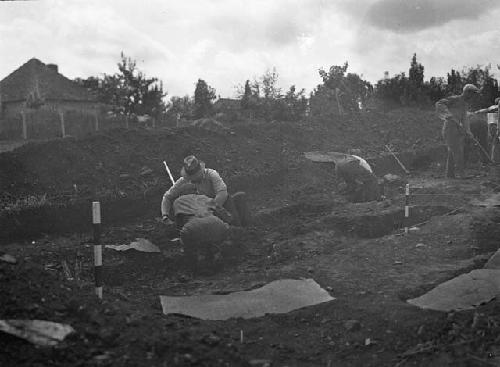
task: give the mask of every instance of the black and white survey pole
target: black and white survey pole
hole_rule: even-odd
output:
[[[92,205],[93,235],[94,237],[94,264],[95,286],[95,291],[98,298],[102,299],[103,294],[102,267],[102,247],[100,238],[101,232],[101,213],[100,202],[93,202]]]

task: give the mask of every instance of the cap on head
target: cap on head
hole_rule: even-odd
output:
[[[466,84],[463,88],[463,94],[466,94],[479,93],[479,90],[475,85],[471,84]]]
[[[186,178],[189,179],[198,174],[204,167],[204,163],[199,160],[193,155],[188,155],[190,156],[185,157],[181,171],[181,175]]]

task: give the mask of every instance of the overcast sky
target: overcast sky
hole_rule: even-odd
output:
[[[197,78],[203,79],[223,97],[234,97],[237,85],[261,76],[268,68],[277,67],[280,88],[287,89],[293,84],[310,92],[321,81],[317,69],[350,62],[348,71],[357,73],[372,82],[381,79],[386,69],[392,75],[408,70],[411,57],[416,51],[418,60],[424,65],[426,80],[433,76],[444,76],[452,68],[492,64],[495,72],[500,61],[500,1],[496,0],[145,0],[141,1],[117,0],[60,0],[56,1],[26,1],[0,2],[0,80],[34,56],[45,63],[57,63],[61,73],[70,78],[116,73],[121,50],[137,61],[139,69],[162,80],[169,96],[193,94]]]

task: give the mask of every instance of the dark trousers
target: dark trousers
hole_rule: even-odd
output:
[[[229,195],[223,207],[230,215],[230,219],[219,217],[223,220],[227,222],[232,225],[239,226],[247,226],[249,223],[249,214],[246,197],[246,193],[242,192],[238,192],[234,194]]]
[[[448,120],[444,122],[442,132],[444,140],[447,146],[446,175],[449,178],[454,178],[456,173],[463,178],[464,172],[464,158],[465,134],[461,130],[457,122]]]

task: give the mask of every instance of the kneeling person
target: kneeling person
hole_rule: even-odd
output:
[[[228,195],[227,186],[216,170],[205,167],[205,163],[197,159],[194,155],[185,157],[181,171],[181,176],[163,196],[161,207],[161,211],[163,219],[175,220],[173,212],[173,202],[182,195],[193,194],[204,195],[214,200],[215,210],[215,214],[227,223],[237,226],[247,226],[249,219],[249,215],[244,192],[239,192],[233,195]]]

